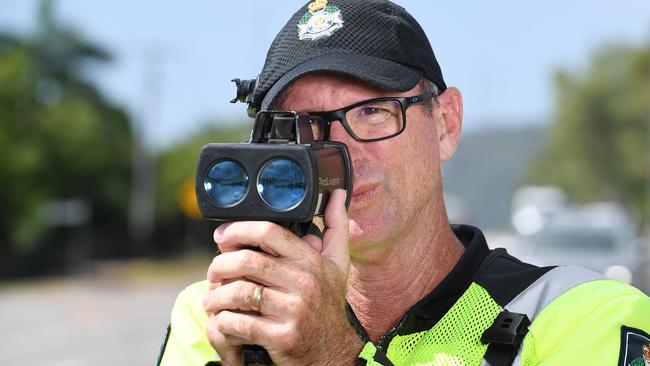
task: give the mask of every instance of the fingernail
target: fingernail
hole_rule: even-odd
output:
[[[227,225],[228,224],[221,224],[215,231],[215,239],[220,240],[223,236],[223,234]]]

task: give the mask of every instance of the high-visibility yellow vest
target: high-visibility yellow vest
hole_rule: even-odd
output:
[[[369,365],[439,365],[462,366],[494,365],[494,350],[501,349],[482,339],[487,330],[495,325],[495,321],[501,313],[519,314],[531,321],[522,343],[516,345],[512,354],[512,365],[634,365],[642,359],[642,345],[650,345],[650,298],[634,287],[611,280],[602,279],[601,275],[581,268],[568,266],[539,268],[522,263],[500,250],[493,250],[483,261],[465,290],[443,316],[425,329],[413,330],[399,327],[377,345],[369,341],[358,356]],[[163,366],[202,366],[220,358],[208,342],[205,331],[208,318],[201,305],[208,290],[207,280],[189,286],[180,293],[173,308],[170,328],[158,363]]]

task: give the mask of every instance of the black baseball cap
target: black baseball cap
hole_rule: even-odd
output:
[[[263,69],[258,78],[253,95],[253,105],[268,109],[289,84],[302,76],[319,71],[338,73],[354,77],[386,90],[401,92],[411,89],[424,77],[434,83],[442,93],[446,88],[442,73],[426,35],[416,20],[402,7],[385,0],[316,0],[307,4],[295,13],[274,39],[268,52]]]

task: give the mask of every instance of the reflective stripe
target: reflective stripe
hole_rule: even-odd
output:
[[[526,314],[532,323],[538,314],[550,303],[558,297],[578,285],[591,281],[605,278],[602,274],[581,267],[573,266],[558,266],[543,275],[518,295],[510,302],[504,308],[512,312]],[[514,366],[521,366],[521,354],[523,347],[520,347],[517,355],[512,364]]]

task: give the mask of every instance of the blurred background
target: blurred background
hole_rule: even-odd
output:
[[[303,2],[207,2],[40,0],[0,0],[0,325],[0,365],[153,365],[176,295],[187,284],[202,279],[215,250],[211,238],[212,224],[199,221],[193,190],[195,160],[201,146],[209,141],[234,142],[246,139],[251,125],[243,105],[227,103],[236,95],[231,78],[253,79],[260,72],[268,45],[282,25]],[[450,221],[482,227],[494,247],[505,247],[519,257],[538,264],[581,264],[648,291],[650,208],[650,4],[645,0],[607,2],[550,0],[536,5],[511,0],[495,3],[397,1],[416,17],[427,33],[449,83],[462,91],[465,105],[464,135],[456,157],[443,166]]]

